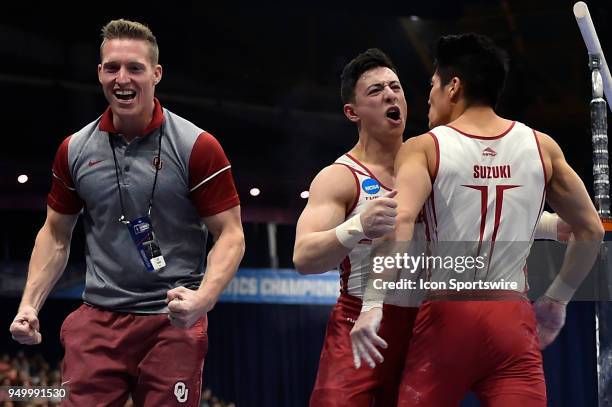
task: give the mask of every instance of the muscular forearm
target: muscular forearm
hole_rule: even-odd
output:
[[[574,235],[575,239],[569,242],[562,266],[558,276],[547,292],[547,295],[555,299],[563,301],[569,301],[575,291],[586,277],[595,263],[601,244],[603,237],[603,230],[597,218],[597,222],[593,222],[592,227],[578,228],[574,228]]]
[[[209,311],[213,307],[222,292],[234,276],[245,251],[244,237],[241,232],[231,233],[227,232],[221,234],[208,255],[206,273],[198,291],[202,298],[207,302],[206,307]]]
[[[300,238],[296,243],[294,252],[293,261],[298,271],[303,274],[314,274],[323,273],[337,267],[351,250],[340,243],[336,234],[335,229],[324,231],[310,233]]]
[[[39,311],[51,290],[59,279],[65,268],[68,260],[70,247],[70,239],[67,240],[53,234],[45,224],[37,236],[29,265],[27,281],[22,298],[20,309],[25,306],[30,306]]]
[[[562,279],[569,284],[577,288],[582,281],[590,271],[596,259],[600,244],[596,242],[579,242],[573,241],[569,243],[565,256],[565,259],[559,274]]]

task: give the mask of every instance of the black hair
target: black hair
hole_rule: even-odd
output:
[[[397,74],[397,71],[390,58],[382,51],[376,48],[371,48],[358,55],[345,66],[341,75],[341,97],[343,103],[347,103],[354,102],[355,96],[355,87],[358,80],[363,73],[377,67],[387,67]]]
[[[442,85],[446,85],[453,77],[458,77],[463,83],[465,100],[470,104],[484,104],[495,108],[500,95],[503,89],[508,70],[508,58],[505,52],[494,44],[492,40],[485,36],[473,33],[443,36],[438,40],[436,48],[435,67]]]

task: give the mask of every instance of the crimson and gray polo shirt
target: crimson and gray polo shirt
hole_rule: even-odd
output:
[[[196,289],[201,282],[205,268],[207,231],[200,218],[214,215],[239,205],[239,200],[233,180],[229,162],[220,145],[214,137],[188,121],[162,108],[156,98],[153,119],[141,137],[136,137],[129,144],[115,131],[110,108],[99,118],[65,140],[58,149],[53,166],[53,182],[47,201],[51,209],[64,214],[77,214],[82,210],[86,242],[86,283],[83,298],[86,303],[117,311],[145,313],[166,312],[166,291],[181,285]],[[113,138],[126,216],[129,220],[146,215],[157,164],[159,169],[151,217],[156,236],[167,265],[156,273],[147,271],[132,240],[127,227],[118,221],[121,211],[114,161],[108,134]],[[157,157],[160,132],[163,125],[161,160]]]

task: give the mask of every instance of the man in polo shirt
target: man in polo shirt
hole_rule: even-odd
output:
[[[42,341],[37,313],[67,264],[72,232],[78,217],[82,212],[86,241],[86,282],[82,306],[66,317],[59,336],[66,350],[62,369],[63,381],[71,391],[66,406],[123,405],[130,393],[136,405],[168,405],[198,406],[204,357],[207,350],[207,314],[233,276],[244,253],[244,239],[240,218],[239,200],[233,181],[229,162],[215,137],[163,108],[154,96],[154,91],[162,76],[156,39],[148,27],[136,22],[115,19],[103,27],[98,76],[109,107],[102,116],[62,142],[55,157],[51,190],[48,196],[47,218],[36,239],[30,263],[27,282],[18,312],[10,328],[13,338],[23,344],[35,344]],[[216,242],[206,259],[205,250],[208,229]]]

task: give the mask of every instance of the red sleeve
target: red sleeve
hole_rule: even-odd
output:
[[[209,133],[203,131],[194,144],[189,161],[189,179],[190,197],[200,216],[205,217],[214,215],[239,205],[240,201],[235,187],[229,162],[219,142]]]
[[[56,211],[63,214],[76,214],[80,212],[83,207],[83,202],[76,192],[71,174],[69,170],[68,157],[68,148],[70,137],[69,135],[60,145],[56,153],[52,169],[52,184],[51,189],[47,197],[47,204]]]

